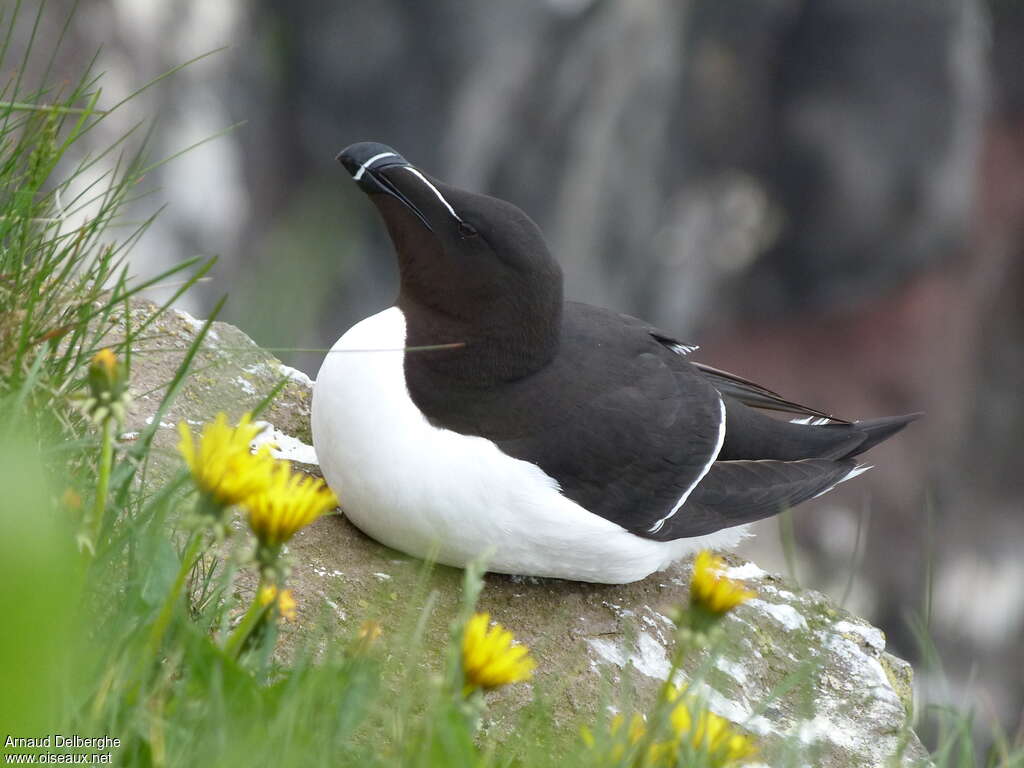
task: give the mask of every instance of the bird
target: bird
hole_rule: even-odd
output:
[[[399,293],[393,305],[355,324],[330,348],[317,374],[311,406],[312,437],[321,469],[349,520],[371,538],[405,553],[457,568],[481,559],[490,572],[611,584],[636,582],[703,548],[731,549],[746,536],[749,524],[824,493],[867,470],[855,457],[901,430],[921,413],[851,422],[790,400],[744,377],[692,360],[696,348],[636,317],[564,298],[562,272],[536,223],[510,202],[451,186],[417,168],[389,145],[361,141],[342,150],[337,159],[377,209],[393,245],[399,268]]]

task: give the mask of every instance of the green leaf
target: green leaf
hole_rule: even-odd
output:
[[[162,538],[157,540],[149,555],[147,569],[141,592],[141,596],[145,603],[152,607],[160,605],[164,600],[174,581],[180,565],[180,560],[176,551],[168,538]]]

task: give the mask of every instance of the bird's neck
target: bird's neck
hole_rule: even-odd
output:
[[[549,297],[534,297],[531,305],[525,304],[522,297],[491,307],[489,311],[478,316],[457,316],[423,304],[405,295],[399,297],[398,305],[406,318],[406,347],[428,347],[436,345],[459,344],[458,348],[411,352],[406,354],[406,377],[411,391],[442,383],[446,386],[462,389],[484,389],[526,377],[546,366],[557,353],[561,335],[562,298],[559,291],[556,301]]]

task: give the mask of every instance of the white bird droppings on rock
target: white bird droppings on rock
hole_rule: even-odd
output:
[[[173,312],[193,329],[196,333],[200,332],[206,321],[199,320],[184,310],[175,308]],[[220,340],[217,332],[211,327],[207,335],[207,337],[213,340]]]
[[[708,710],[734,723],[739,724],[747,730],[762,737],[776,729],[768,719],[760,715],[755,716],[751,707],[745,702],[734,701],[721,693],[704,682],[700,682],[695,688],[698,698],[706,704]]]
[[[335,613],[342,622],[346,621],[347,617],[345,612],[336,602],[325,596],[323,598],[326,603],[333,609]]]
[[[808,627],[805,619],[793,606],[785,604],[774,604],[758,599],[750,599],[747,604],[758,609],[776,620],[786,629],[790,631],[801,629],[806,631]]]
[[[747,673],[745,668],[737,662],[731,660],[724,656],[720,656],[715,661],[715,667],[722,672],[732,678],[741,685],[745,684],[747,680]]]
[[[899,698],[893,690],[888,677],[877,656],[881,650],[869,645],[870,651],[865,651],[859,644],[836,632],[820,632],[818,635],[822,646],[840,658],[844,664],[859,671],[859,679],[856,683],[860,688],[870,690],[874,698],[883,700],[894,706],[901,706]]]
[[[630,663],[641,674],[659,680],[666,680],[671,670],[671,666],[666,649],[654,638],[646,632],[640,632],[637,637],[635,653],[628,653],[621,643],[601,637],[587,638],[587,643],[602,660],[621,668]]]
[[[251,447],[254,451],[264,444],[271,444],[271,455],[277,458],[312,465],[319,466],[318,459],[314,448],[298,439],[282,432],[268,422],[259,421],[254,423],[264,428],[251,443]]]
[[[589,646],[601,659],[608,663],[621,667],[625,665],[627,658],[622,646],[618,642],[601,637],[593,637],[585,639]]]
[[[745,580],[757,580],[762,579],[769,574],[753,563],[747,562],[742,565],[728,568],[724,571],[724,575],[730,579]]]
[[[822,741],[827,741],[847,749],[855,749],[858,745],[858,740],[854,735],[850,734],[848,728],[818,713],[814,718],[800,722],[794,730],[794,732],[798,739],[805,744],[810,744]]]
[[[866,644],[878,652],[884,651],[886,646],[884,634],[880,629],[872,626],[842,620],[837,622],[834,626],[835,631],[844,634],[853,634],[861,637]]]
[[[279,367],[281,373],[291,379],[311,388],[313,387],[313,382],[305,372],[282,363]]]

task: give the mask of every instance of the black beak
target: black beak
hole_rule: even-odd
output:
[[[412,167],[402,156],[389,146],[374,142],[360,142],[348,146],[338,154],[337,159],[347,169],[361,189],[368,194],[386,194],[398,200],[412,212],[429,230],[433,229],[422,211],[381,172],[385,169],[397,166]]]

